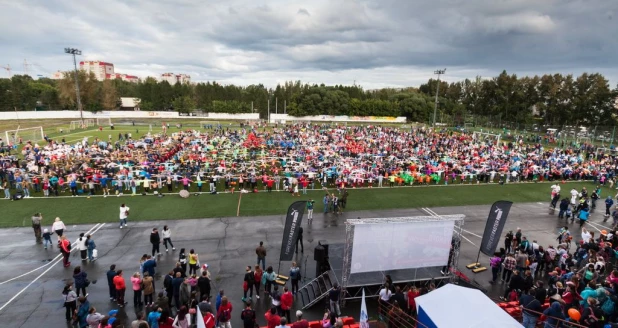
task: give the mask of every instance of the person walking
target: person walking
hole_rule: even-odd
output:
[[[508,283],[514,270],[517,263],[516,259],[513,257],[514,253],[509,253],[505,258],[502,264],[503,270],[501,281],[502,282],[506,282]]]
[[[290,269],[289,275],[290,277],[292,289],[292,292],[295,296],[298,291],[298,287],[301,276],[300,272],[300,268],[298,267],[296,261],[292,262],[292,266]]]
[[[64,236],[60,236],[60,250],[63,257],[63,263],[64,267],[69,267],[71,263],[69,260],[69,258],[71,250],[71,244],[69,240]]]
[[[272,267],[273,266],[269,266],[263,274],[261,283],[265,286],[265,294],[270,294],[271,292],[271,288],[277,276]]]
[[[130,208],[123,203],[120,207],[119,220],[120,218],[120,229],[122,229],[124,224],[125,229],[127,226],[127,221],[129,214]]]
[[[113,280],[117,273],[116,274],[115,268],[116,270],[116,264],[112,264],[106,274],[108,283],[110,301],[115,302],[116,300],[116,290],[115,285]]]
[[[80,294],[80,290],[84,296],[87,296],[86,288],[89,284],[89,282],[87,278],[87,273],[84,271],[82,271],[80,266],[76,266],[74,269],[73,276],[76,293],[79,298]]]
[[[256,299],[260,300],[260,289],[263,273],[263,272],[262,268],[258,265],[256,265],[254,271],[254,283],[256,295]]]
[[[247,292],[249,292],[250,296],[250,300],[253,296],[253,292],[255,281],[255,277],[253,272],[251,266],[247,266],[246,268],[246,272],[244,276],[243,287],[243,296],[242,301],[246,301],[247,296]]]
[[[255,252],[257,256],[257,264],[259,265],[261,261],[262,265],[262,269],[265,270],[265,258],[267,254],[265,247],[263,245],[263,241],[261,241],[260,240],[259,245],[256,249]]]
[[[189,266],[189,275],[196,274],[197,274],[197,270],[199,266],[199,259],[198,255],[195,251],[194,249],[191,249],[189,253],[189,260],[188,258]]]
[[[307,203],[308,220],[308,224],[311,224],[313,219],[313,213],[315,201],[312,199],[310,199]]]
[[[76,301],[78,297],[76,293],[73,291],[72,284],[67,284],[64,288],[63,293],[62,291],[64,301],[65,313],[66,321],[68,322],[72,321],[73,315],[76,311],[77,307]]]
[[[502,260],[500,254],[501,253],[495,252],[493,257],[490,260],[490,265],[492,273],[492,280],[488,281],[492,284],[493,284],[497,281],[498,275],[500,271]]]
[[[118,306],[122,308],[127,303],[125,300],[126,285],[125,280],[122,275],[123,271],[122,270],[118,270],[115,277],[113,278],[113,282],[115,286],[116,292],[116,298]]]
[[[131,278],[132,287],[133,293],[133,300],[134,308],[137,309],[142,305],[141,299],[142,291],[142,280],[141,275],[139,272],[135,272]]]
[[[96,245],[90,234],[86,237],[87,252],[88,260],[92,262],[95,261],[96,261],[95,251],[96,249]]]
[[[36,213],[31,217],[32,223],[32,227],[34,231],[35,239],[37,244],[41,244],[42,243],[42,239],[41,222],[43,219],[42,215],[40,213]]]
[[[52,228],[51,230],[56,234],[58,238],[58,242],[60,242],[61,238],[63,235],[63,233],[66,229],[66,227],[59,217],[56,217],[54,223],[52,224]]]
[[[150,236],[150,242],[152,245],[152,256],[159,255],[160,255],[160,244],[161,242],[159,233],[157,228],[153,228],[151,233]]]
[[[614,202],[611,196],[608,196],[605,201],[606,209],[605,213],[605,217],[609,217],[610,215],[610,210],[613,205]]]
[[[47,249],[49,244],[49,248],[53,246],[53,244],[51,240],[51,234],[49,231],[49,229],[45,228],[43,231],[43,235],[44,249]]]
[[[84,233],[80,233],[79,238],[77,242],[77,245],[80,252],[81,261],[83,262],[88,260],[87,254],[88,252],[87,238],[86,238]]]
[[[169,229],[167,225],[164,225],[162,232],[163,241],[165,248],[166,252],[168,252],[168,242],[172,249],[173,250],[175,250],[175,248],[171,240],[171,229]]]

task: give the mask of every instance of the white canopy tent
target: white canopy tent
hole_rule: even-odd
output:
[[[419,323],[418,327],[437,328],[484,328],[488,327],[515,328],[520,328],[524,326],[508,314],[483,293],[478,290],[459,286],[452,284],[448,284],[422,296],[415,298]]]

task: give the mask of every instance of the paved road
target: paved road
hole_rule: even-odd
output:
[[[99,261],[83,265],[91,281],[100,280],[88,288],[90,302],[102,314],[116,307],[109,302],[105,274],[111,264],[116,264],[118,268],[124,270],[127,281],[132,273],[138,271],[140,255],[150,252],[149,234],[153,227],[162,228],[163,224],[169,225],[173,231],[173,240],[178,251],[163,254],[158,262],[156,288],[161,290],[162,280],[159,274],[169,271],[176,264],[179,248],[194,248],[200,255],[201,262],[209,264],[213,280],[213,294],[222,287],[235,306],[232,324],[239,327],[244,267],[256,262],[254,250],[259,241],[264,241],[268,250],[267,263],[276,269],[283,228],[284,215],[274,216],[229,218],[173,221],[129,222],[129,228],[120,229],[114,224],[73,226],[68,228],[69,239],[75,242],[79,233],[90,230],[96,231],[93,237],[99,250]],[[66,327],[61,291],[65,280],[72,278],[72,269],[64,269],[61,264],[50,261],[59,254],[56,247],[44,251],[42,245],[35,245],[32,230],[27,228],[0,229],[0,321],[3,327],[38,327],[44,322],[46,328]],[[332,214],[316,214],[313,225],[305,228],[305,253],[309,258],[306,271],[309,279],[314,276],[313,249],[319,240],[326,240],[332,243],[343,242],[345,238],[343,221],[347,218],[392,217],[429,215],[422,209],[350,212],[336,217]],[[486,219],[490,206],[448,207],[429,209],[440,215],[462,214],[466,216],[459,265],[464,272],[488,288],[493,296],[502,292],[502,286],[487,284],[491,275],[488,271],[475,275],[463,267],[475,260]],[[530,240],[536,240],[543,246],[554,242],[557,229],[561,224],[555,216],[550,215],[545,203],[528,203],[524,204],[514,204],[504,230],[520,228]],[[589,230],[595,231],[609,225],[603,222],[602,214],[592,214]],[[263,298],[255,304],[260,324],[264,324],[263,314],[268,307],[268,301]],[[126,299],[130,303],[121,314],[131,320],[135,317],[132,302],[132,291],[127,291]],[[343,313],[358,317],[358,305],[353,303]],[[307,312],[308,319],[318,319],[319,309]],[[73,265],[81,264],[75,251],[71,257]],[[290,263],[283,263],[281,272],[287,272]],[[302,264],[305,259],[301,253],[296,259]],[[578,232],[578,224],[571,231]],[[6,303],[21,291],[11,302]],[[9,282],[5,281],[22,275]]]

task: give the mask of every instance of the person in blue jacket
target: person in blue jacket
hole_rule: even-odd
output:
[[[580,227],[588,220],[589,216],[589,209],[586,207],[585,207],[581,209],[579,213]]]
[[[608,196],[605,201],[606,209],[605,213],[605,217],[609,217],[610,215],[610,210],[614,202],[611,196]]]

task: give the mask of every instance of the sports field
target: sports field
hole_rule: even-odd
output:
[[[2,200],[3,214],[0,218],[0,227],[27,226],[33,213],[41,212],[49,223],[58,215],[67,225],[88,223],[117,222],[120,203],[126,203],[131,209],[131,221],[200,218],[217,218],[235,216],[253,216],[279,214],[284,214],[292,201],[314,199],[316,202],[315,215],[321,215],[324,190],[316,190],[300,197],[292,197],[288,192],[260,192],[256,194],[224,193],[213,195],[206,193],[184,199],[176,194],[171,194],[161,198],[154,196],[117,196],[71,197],[66,192],[59,197],[36,197],[16,201]],[[505,185],[492,184],[488,185],[452,185],[357,189],[349,189],[348,205],[345,211],[396,209],[428,207],[492,204],[494,201],[503,199],[515,202],[538,202],[549,203],[550,183],[514,183]],[[580,189],[585,186],[592,190],[592,182],[568,182],[561,187],[565,194],[572,188]],[[604,188],[602,198],[610,194],[609,188]]]

